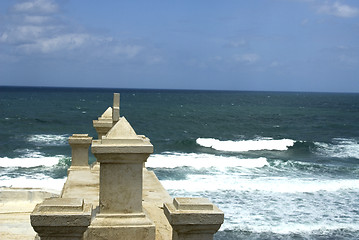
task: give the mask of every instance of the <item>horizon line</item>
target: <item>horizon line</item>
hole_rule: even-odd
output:
[[[295,90],[239,90],[217,89],[189,89],[177,88],[179,89],[173,88],[129,88],[123,87],[125,88],[117,87],[80,87],[58,86],[28,86],[4,85],[0,85],[0,89],[5,88],[11,88],[15,89],[16,88],[29,89],[33,88],[34,89],[51,89],[84,90],[102,90],[106,91],[115,90],[126,90],[149,91],[157,91],[155,90],[164,91],[188,91],[217,92],[262,92],[285,93],[317,93],[348,94],[359,94],[359,92],[344,92],[337,91],[339,92],[333,91],[317,91]]]

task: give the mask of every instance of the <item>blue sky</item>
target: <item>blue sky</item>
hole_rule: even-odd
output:
[[[359,92],[359,0],[237,0],[215,1],[209,0],[153,1],[45,0],[26,0],[22,1],[2,0],[0,4],[0,85],[129,88],[243,90],[294,91]]]

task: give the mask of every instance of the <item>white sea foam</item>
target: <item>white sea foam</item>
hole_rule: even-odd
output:
[[[62,135],[44,134],[37,134],[35,135],[31,135],[28,137],[28,141],[31,142],[43,145],[67,145],[68,135]]]
[[[355,158],[359,159],[359,143],[357,140],[351,139],[341,139],[337,138],[339,139],[333,139],[333,143],[330,144],[326,143],[321,143],[317,142],[315,143],[319,148],[318,147],[318,152],[323,155],[328,156],[342,158]]]
[[[321,223],[313,222],[309,224],[287,223],[282,223],[275,226],[269,224],[264,222],[260,224],[252,221],[248,224],[242,224],[240,227],[242,231],[248,231],[258,233],[270,233],[268,232],[279,234],[300,234],[304,236],[306,235],[315,234],[326,235],[333,231],[346,229],[352,231],[359,231],[359,225],[354,223],[347,223],[329,222],[329,223],[325,221]],[[233,229],[233,225],[226,224],[221,230],[228,229]]]
[[[186,180],[161,180],[162,183],[166,189],[177,190],[184,190],[187,192],[214,191],[252,191],[261,191],[277,193],[311,193],[321,191],[333,192],[341,190],[359,190],[359,179],[322,180],[316,179],[295,178],[275,177],[245,178],[239,174],[232,174],[225,175],[188,175]]]
[[[30,179],[30,177],[23,176],[16,178],[10,178],[5,176],[1,177],[0,178],[0,187],[26,188],[40,188],[46,190],[54,191],[60,193],[67,178],[55,179],[42,174],[35,174],[37,175],[32,175]]]
[[[268,138],[255,140],[249,140],[229,141],[231,140],[225,141],[221,141],[217,139],[209,138],[198,138],[196,141],[199,145],[221,151],[240,152],[254,151],[263,150],[281,150],[279,151],[287,150],[289,147],[294,145],[295,141],[290,139],[284,139],[276,140]]]
[[[197,169],[214,167],[223,170],[229,167],[257,168],[260,168],[269,165],[266,158],[262,157],[253,159],[244,159],[232,156],[219,156],[207,154],[185,153],[169,153],[157,154],[151,155],[146,163],[146,167],[159,168],[171,168],[188,166]]]
[[[64,158],[64,156],[60,155],[59,155],[52,157],[46,157],[42,156],[38,153],[35,152],[33,156],[31,157],[10,158],[6,157],[2,158],[0,158],[0,167],[18,167],[27,168],[41,166],[50,167],[55,165],[58,164],[60,159]]]

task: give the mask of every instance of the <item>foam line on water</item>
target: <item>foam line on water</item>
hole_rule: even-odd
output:
[[[52,157],[37,156],[35,157],[12,158],[4,157],[5,158],[0,158],[0,167],[17,167],[28,168],[41,166],[50,167],[58,164],[59,162],[64,156],[60,155]]]
[[[226,175],[220,174],[218,175],[188,175],[186,180],[162,180],[161,182],[166,189],[177,190],[184,190],[188,192],[209,191],[215,191],[220,190],[224,191],[228,190],[233,191],[261,191],[283,193],[295,193],[300,192],[311,193],[321,191],[333,192],[341,190],[349,190],[349,189],[357,191],[359,190],[359,179],[348,179],[332,180],[295,178],[277,177],[262,177],[254,179],[250,178],[245,178],[238,174],[232,174]]]
[[[41,188],[41,189],[54,191],[60,193],[67,178],[55,179],[42,174],[37,174],[30,177],[20,176],[22,177],[13,178],[5,177],[5,176],[0,178],[0,187],[25,188]]]
[[[33,135],[30,135],[27,139],[28,141],[36,144],[45,145],[66,145],[67,143],[68,137],[67,135],[63,135],[45,134],[37,134]]]
[[[295,141],[290,139],[284,139],[276,140],[268,138],[264,139],[251,140],[247,140],[231,141],[232,140],[225,141],[221,141],[217,139],[211,138],[198,138],[196,141],[197,144],[204,147],[211,148],[221,151],[240,152],[254,151],[265,150],[276,150],[283,151],[294,145]]]
[[[157,168],[171,168],[188,166],[197,169],[214,167],[223,170],[229,167],[257,168],[260,168],[269,165],[266,158],[263,157],[251,159],[244,159],[232,156],[220,156],[208,154],[184,153],[171,153],[167,152],[169,153],[155,154],[150,156],[146,164],[146,167]]]
[[[242,223],[241,230],[244,231],[248,231],[258,233],[273,233],[286,235],[287,234],[296,234],[307,235],[316,234],[325,235],[329,234],[334,231],[342,231],[343,229],[347,229],[351,231],[359,231],[358,224],[352,223],[326,223],[326,222],[318,224],[313,222],[314,223],[308,224],[285,223],[275,226],[271,226],[267,224],[259,226],[257,226],[258,224],[254,226],[246,225],[244,227]],[[227,225],[227,229],[231,229],[231,227]],[[226,227],[223,228],[226,229]]]
[[[318,146],[318,150],[319,154],[327,156],[342,158],[355,158],[359,159],[359,143],[357,140],[353,139],[335,138],[337,139],[333,139],[333,143],[325,143],[315,142],[316,146]]]

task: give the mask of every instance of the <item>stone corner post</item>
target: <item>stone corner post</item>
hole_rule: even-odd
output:
[[[40,239],[51,240],[62,240],[66,239],[71,240],[80,240],[83,238],[83,234],[87,229],[91,222],[92,214],[92,205],[85,203],[83,199],[73,198],[50,198],[44,200],[41,204],[37,204],[30,216],[31,224],[34,230],[37,232]]]
[[[217,232],[224,220],[224,214],[218,207],[211,203],[208,199],[204,198],[174,198],[173,203],[164,203],[164,212],[167,218],[173,229],[173,240],[208,240],[213,239],[213,235]]]
[[[101,139],[102,137],[102,136],[106,135],[108,131],[112,128],[113,124],[112,117],[112,108],[110,107],[97,119],[99,120],[93,120],[93,126],[95,129],[98,135],[98,139]]]
[[[155,240],[155,226],[143,211],[142,206],[143,170],[142,165],[153,151],[153,147],[148,138],[137,135],[125,118],[122,116],[112,129],[108,133],[99,140],[94,140],[92,144],[92,151],[100,165],[100,177],[99,212],[86,233],[86,239],[92,240],[105,239],[128,239],[151,240]]]
[[[88,162],[89,158],[88,151],[92,141],[92,137],[89,137],[88,134],[72,134],[74,135],[70,136],[68,142],[72,149],[72,159],[71,166],[68,170],[68,171],[75,170],[88,170],[89,166]]]

